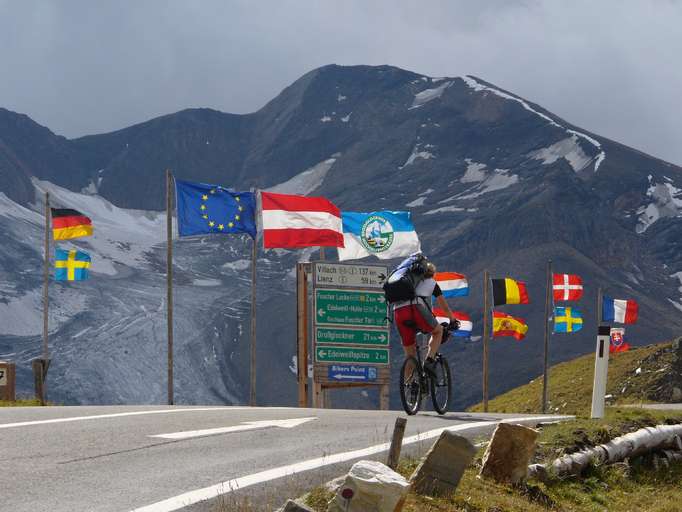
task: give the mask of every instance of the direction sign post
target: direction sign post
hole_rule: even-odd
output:
[[[322,405],[325,390],[334,387],[363,386],[380,386],[381,408],[388,408],[388,386],[390,379],[390,364],[388,308],[382,287],[389,269],[382,266],[322,262],[313,262],[313,348],[315,367],[313,374],[314,395],[314,405]]]

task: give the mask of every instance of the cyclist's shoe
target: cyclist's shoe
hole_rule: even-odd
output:
[[[426,373],[430,376],[435,378],[437,376],[436,371],[436,362],[434,358],[430,357],[428,357],[425,361],[423,365],[423,368]]]

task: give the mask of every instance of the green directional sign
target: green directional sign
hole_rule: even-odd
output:
[[[389,349],[385,349],[348,347],[342,346],[317,345],[315,351],[316,362],[345,363],[389,364]]]
[[[325,327],[317,327],[315,331],[315,343],[361,345],[388,346],[389,342],[388,332],[381,330],[361,330]]]
[[[317,325],[327,325],[331,324],[374,327],[385,327],[387,323],[387,305],[383,292],[351,290],[315,289],[315,321]]]

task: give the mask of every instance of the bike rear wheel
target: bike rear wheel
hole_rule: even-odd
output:
[[[415,357],[407,357],[401,367],[400,376],[400,396],[403,407],[405,411],[408,415],[413,415],[417,413],[420,407],[422,391],[421,386],[420,371],[420,367],[419,363]]]
[[[430,377],[432,403],[435,411],[442,415],[446,413],[451,397],[451,374],[448,362],[444,356],[438,354],[435,365],[435,371],[436,375]]]

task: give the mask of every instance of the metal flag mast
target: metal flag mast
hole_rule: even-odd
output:
[[[542,413],[546,413],[548,405],[548,384],[549,350],[549,341],[550,331],[549,333],[550,322],[554,315],[554,306],[552,288],[552,262],[550,259],[547,264],[547,269],[545,313],[544,351],[543,382],[542,405]],[[550,300],[551,302],[551,314],[550,311]]]
[[[166,169],[166,198],[167,220],[167,382],[168,386],[167,391],[168,405],[174,405],[173,382],[173,317],[172,262],[173,255],[172,236],[172,188],[173,178],[170,169]]]
[[[257,260],[257,244],[258,230],[252,240],[251,287],[251,315],[250,336],[251,340],[250,347],[250,398],[249,405],[253,407],[257,405],[256,394],[256,374],[257,370],[256,359],[256,332],[257,328],[256,319],[256,311],[257,303],[256,299],[257,285],[256,279],[257,274],[256,270]],[[259,191],[255,190],[256,218],[258,218],[258,203]]]
[[[46,393],[46,377],[49,364],[49,346],[48,342],[49,332],[49,275],[50,253],[50,226],[51,222],[49,192],[45,191],[45,209],[44,254],[43,313],[43,331],[42,358],[38,358],[32,361],[32,366],[36,393],[41,405],[45,405]]]
[[[489,308],[490,310],[489,297],[489,273],[486,269],[484,272],[484,289],[483,334],[483,404],[484,412],[488,412],[488,364],[489,354],[488,349],[490,329]]]

